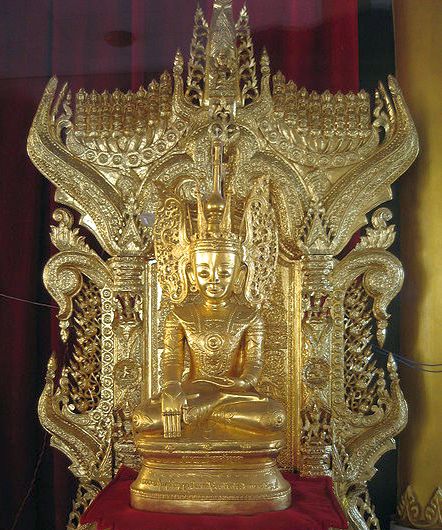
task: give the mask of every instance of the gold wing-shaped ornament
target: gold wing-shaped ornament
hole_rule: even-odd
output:
[[[270,202],[269,181],[267,177],[260,177],[256,181],[246,203],[243,222],[244,222],[245,236],[244,241],[245,259],[248,269],[244,293],[246,300],[252,304],[261,305],[266,298],[273,284],[278,255],[278,235],[276,217]]]
[[[409,167],[418,154],[419,144],[416,129],[398,84],[394,76],[388,76],[388,90],[381,82],[375,94],[374,120],[372,126],[378,137],[378,143],[373,151],[354,164],[349,166],[341,177],[332,187],[323,201],[332,230],[336,235],[333,239],[330,253],[337,254],[344,248],[350,236],[367,223],[366,214],[384,202],[392,198],[391,184]]]
[[[70,153],[63,140],[63,134],[72,127],[70,103],[71,96],[66,83],[57,95],[57,78],[53,77],[48,83],[30,130],[27,146],[29,156],[34,164],[57,188],[57,200],[75,208],[82,215],[81,222],[93,232],[104,249],[111,255],[117,254],[119,249],[115,242],[123,222],[124,205],[122,199],[116,191],[93,166]]]
[[[158,270],[158,280],[165,295],[168,296],[173,303],[179,303],[183,302],[187,295],[188,289],[186,271],[186,266],[189,260],[189,242],[186,231],[185,219],[186,213],[185,208],[182,202],[178,197],[172,196],[166,196],[163,200],[162,204],[157,212],[153,230],[155,254]]]

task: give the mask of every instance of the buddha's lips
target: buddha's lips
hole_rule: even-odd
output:
[[[220,287],[215,285],[211,286],[212,285],[208,285],[206,290],[211,294],[218,294],[223,292],[223,288]]]

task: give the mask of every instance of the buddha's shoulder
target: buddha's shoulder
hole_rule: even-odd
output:
[[[255,322],[261,322],[262,318],[260,310],[256,308],[245,305],[240,305],[238,304],[235,308],[235,319],[236,319],[250,325]]]
[[[178,321],[182,323],[191,322],[195,321],[195,317],[197,310],[197,305],[193,304],[178,305],[174,307],[169,315],[169,319]]]

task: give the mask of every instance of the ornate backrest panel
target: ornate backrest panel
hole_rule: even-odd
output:
[[[300,402],[299,385],[300,347],[300,320],[301,302],[299,286],[300,282],[300,267],[295,263],[280,260],[271,297],[263,310],[263,314],[266,325],[266,335],[264,349],[265,353],[264,366],[259,386],[259,390],[284,404],[287,412],[286,446],[281,452],[278,458],[278,464],[285,469],[299,469],[300,465],[299,457],[300,443]]]
[[[394,445],[392,439],[406,424],[406,407],[392,358],[385,369],[375,363],[372,346],[374,338],[382,345],[388,321],[387,305],[400,290],[403,274],[400,262],[386,250],[394,239],[394,226],[387,226],[390,213],[383,207],[375,212],[358,245],[342,257],[342,252],[354,234],[367,224],[366,215],[391,197],[390,186],[417,156],[418,144],[415,129],[395,79],[389,77],[387,89],[380,83],[372,106],[367,93],[350,94],[310,93],[286,80],[280,72],[271,77],[269,58],[264,51],[258,73],[245,9],[235,25],[228,0],[216,0],[210,29],[201,10],[197,10],[186,83],[183,79],[183,58],[178,51],[172,71],[135,92],[89,93],[80,90],[73,99],[66,85],[57,94],[57,79],[49,81],[29,134],[28,149],[32,161],[56,187],[56,201],[79,213],[82,236],[69,209],[56,209],[51,239],[60,252],[50,259],[43,273],[46,286],[58,304],[62,339],[67,342],[69,354],[58,381],[54,357],[49,361],[47,381],[38,409],[43,426],[52,434],[52,443],[72,460],[71,470],[81,482],[69,525],[76,528],[79,514],[122,463],[138,466],[130,425],[130,413],[140,400],[158,391],[164,320],[172,302],[160,289],[153,247],[153,220],[159,213],[163,193],[178,194],[190,201],[189,217],[194,216],[195,187],[206,193],[212,182],[212,138],[220,138],[225,144],[224,178],[226,187],[233,191],[233,218],[238,217],[249,192],[261,176],[268,179],[279,232],[279,261],[271,295],[262,303],[266,324],[266,352],[260,390],[284,402],[288,412],[287,445],[279,460],[281,467],[298,469],[302,474],[331,474],[352,526],[363,529],[379,527],[365,487],[380,456]],[[93,236],[104,251],[98,254],[90,245]],[[170,233],[172,247],[180,244],[177,234]]]

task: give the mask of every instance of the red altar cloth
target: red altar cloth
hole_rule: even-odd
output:
[[[339,529],[347,529],[347,522],[333,492],[332,482],[329,477],[303,478],[291,473],[283,474],[292,486],[292,506],[284,511],[262,513],[248,516],[175,514],[139,511],[130,507],[130,484],[135,479],[137,474],[134,470],[122,467],[114,479],[96,498],[80,519],[82,524],[97,524],[97,530],[169,530],[175,528],[183,530],[327,530],[331,527]]]

